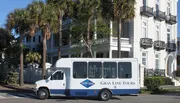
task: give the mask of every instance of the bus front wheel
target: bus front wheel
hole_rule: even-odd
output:
[[[39,99],[44,100],[48,98],[49,96],[48,90],[44,88],[40,88],[42,89],[39,89],[37,94]]]
[[[103,90],[101,91],[99,96],[102,101],[106,101],[110,99],[112,95],[109,90]]]

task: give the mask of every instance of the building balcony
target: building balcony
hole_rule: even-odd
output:
[[[176,50],[176,44],[174,43],[167,43],[166,46],[166,51],[169,52],[175,52]]]
[[[152,46],[153,42],[151,38],[141,38],[140,41],[140,47],[145,49],[153,47]]]
[[[108,38],[98,39],[94,41],[93,40],[93,45],[94,47],[91,48],[93,48],[96,47],[94,48],[98,51],[108,50],[106,51],[108,51],[111,46],[113,50],[117,50],[117,37],[111,37],[111,39]],[[85,50],[86,44],[84,43],[76,43],[78,44],[66,45],[61,47],[61,51],[63,55],[66,55],[70,53],[71,52],[78,52],[76,51],[84,52]],[[121,38],[121,47],[122,51],[130,51],[131,46],[132,47],[130,43],[129,38]],[[47,49],[47,52],[51,54],[55,54],[58,50],[58,47],[47,47],[50,49]]]
[[[166,18],[166,22],[172,25],[172,24],[176,24],[177,23],[177,19],[176,21],[177,17],[176,16],[169,14],[171,15],[167,15]]]
[[[140,9],[141,16],[142,15],[150,17],[154,16],[153,9],[153,8],[146,6],[142,6]]]
[[[158,51],[163,50],[165,49],[166,45],[164,41],[156,40],[158,41],[154,41],[154,49]]]
[[[158,10],[154,12],[154,16],[156,16],[154,18],[161,21],[165,21],[166,19],[166,17],[165,12],[163,12]]]

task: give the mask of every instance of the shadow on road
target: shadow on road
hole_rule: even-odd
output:
[[[56,101],[60,101],[73,100],[87,100],[100,101],[99,98],[95,97],[73,97],[59,96],[53,96],[55,97],[51,97],[47,99],[56,99]],[[111,100],[122,100],[120,98],[116,97],[112,97]]]
[[[156,93],[151,93],[151,95],[159,95],[172,96],[180,96],[180,91],[168,91],[164,90]]]

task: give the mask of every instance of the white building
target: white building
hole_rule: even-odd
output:
[[[152,69],[165,70],[165,75],[171,78],[173,72],[177,67],[176,59],[177,51],[176,53],[177,33],[177,4],[178,0],[137,0],[135,7],[135,15],[134,19],[129,22],[123,24],[123,29],[122,34],[121,45],[122,57],[138,58],[140,66],[140,69],[142,73],[141,78],[143,78],[144,73],[143,68]],[[96,39],[102,41],[101,46],[96,49],[95,53],[96,57],[107,58],[117,58],[117,38],[111,30],[109,38],[103,39]],[[52,35],[51,39],[47,42],[48,50],[48,62],[54,64],[57,59],[57,52],[58,48],[57,35]],[[71,51],[74,45],[69,43],[72,43],[67,39],[69,38],[67,35],[63,37],[66,41],[64,43],[62,49],[62,57],[72,57],[77,56],[77,52]],[[79,57],[83,57],[83,53],[84,55],[86,49],[82,48],[78,54]],[[115,28],[113,23],[109,21],[110,28]],[[141,86],[143,86],[143,79],[141,79]]]

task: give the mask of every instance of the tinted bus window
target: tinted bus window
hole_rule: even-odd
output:
[[[87,62],[74,62],[73,65],[73,77],[76,78],[87,78]]]
[[[132,67],[131,69],[132,65],[131,67],[131,62],[119,62],[118,65],[118,77],[121,78],[131,78],[132,76]]]
[[[100,62],[89,62],[88,65],[88,77],[91,78],[102,78],[102,63]]]
[[[103,77],[106,78],[117,78],[117,63],[115,62],[104,62],[103,65]]]

